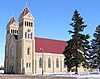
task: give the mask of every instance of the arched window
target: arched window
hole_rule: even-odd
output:
[[[32,32],[31,34],[31,40],[32,38]]]
[[[30,38],[30,34],[28,34],[28,40]]]
[[[14,59],[15,52],[15,48],[13,47],[12,46],[11,53],[11,58]]]
[[[26,25],[26,20],[25,22],[25,27]]]
[[[18,35],[18,31],[17,29],[17,33]]]
[[[30,55],[30,48],[27,48],[27,55]]]
[[[33,25],[33,23],[31,23],[31,28]]]
[[[12,34],[12,30],[11,28],[11,32]]]
[[[28,23],[27,21],[27,25],[28,27]]]
[[[14,31],[13,29],[13,33],[14,35]]]
[[[42,68],[42,58],[40,56],[39,63],[39,68]]]
[[[57,57],[56,62],[56,68],[59,68],[59,59]]]
[[[52,59],[48,58],[48,68],[51,68],[51,60]]]
[[[28,68],[28,63],[26,63],[26,68]]]
[[[29,25],[30,27],[30,23],[29,21]]]
[[[16,34],[16,29],[15,32]]]
[[[25,32],[25,38],[27,38],[27,32]]]

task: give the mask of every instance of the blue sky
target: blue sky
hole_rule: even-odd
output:
[[[49,38],[51,39],[64,40],[66,41],[70,39],[70,34],[69,36],[68,30],[72,29],[70,25],[68,25],[72,22],[71,19],[74,11],[76,8],[84,19],[85,23],[86,24],[88,25],[86,29],[85,27],[84,33],[86,34],[89,34],[91,37],[92,39],[92,34],[93,34],[96,27],[96,26],[100,24],[100,0],[27,0],[27,3],[29,8],[35,19],[35,36],[38,37]],[[13,13],[17,21],[18,21],[19,16],[26,4],[26,0],[1,0],[0,5],[0,37],[1,35],[0,44],[0,66],[3,65],[4,57],[5,46],[6,38],[6,26],[8,22],[8,20],[12,17]]]

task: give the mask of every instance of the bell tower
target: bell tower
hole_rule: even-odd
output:
[[[9,21],[6,28],[7,32],[7,34],[10,33],[12,35],[18,35],[18,27],[14,16],[12,16],[12,17]]]
[[[6,39],[5,52],[5,58],[4,67],[5,65],[4,69],[5,67],[4,72],[7,73],[16,73],[16,60],[15,62],[16,58],[16,54],[15,51],[16,47],[16,43],[14,39],[13,41],[12,38],[17,39],[18,33],[18,27],[14,16],[12,16],[12,17],[9,21],[6,28]]]
[[[35,54],[34,56],[35,49],[35,45],[34,34],[34,18],[31,13],[27,5],[26,5],[24,9],[20,15],[19,20],[19,30],[18,28],[19,32],[18,37],[19,42],[18,47],[20,54],[20,60],[21,70],[20,68],[21,73],[26,74],[32,74],[33,72],[33,75],[35,70],[34,69],[34,63],[35,59],[34,61]]]

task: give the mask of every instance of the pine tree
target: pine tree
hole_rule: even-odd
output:
[[[68,46],[66,46],[64,52],[63,53],[65,57],[64,61],[67,66],[68,71],[75,70],[76,75],[78,72],[78,67],[82,66],[86,68],[90,67],[89,66],[88,61],[88,49],[90,48],[88,39],[89,39],[90,36],[88,35],[82,34],[82,33],[84,29],[87,25],[82,25],[84,24],[83,19],[80,15],[76,9],[74,12],[74,14],[72,18],[73,23],[69,24],[73,27],[73,31],[69,30],[70,35],[71,33],[72,38],[73,39],[71,39],[67,42],[68,44]]]
[[[91,44],[92,50],[90,54],[91,64],[91,68],[99,68],[100,71],[100,26],[99,24],[96,28],[94,35],[93,33],[94,39],[92,39]]]

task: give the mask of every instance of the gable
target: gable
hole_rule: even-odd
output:
[[[9,21],[7,25],[9,26],[17,21],[15,19],[14,17],[14,15]]]
[[[34,19],[31,13],[29,13],[25,15],[24,18]]]

